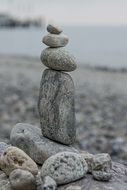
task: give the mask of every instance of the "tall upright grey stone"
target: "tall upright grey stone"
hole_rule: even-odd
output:
[[[41,129],[44,136],[50,139],[64,144],[69,145],[75,142],[76,136],[75,117],[74,94],[74,86],[72,78],[69,74],[62,72],[64,71],[69,72],[75,70],[77,66],[74,57],[63,47],[67,45],[66,38],[63,38],[60,33],[56,33],[55,35],[49,34],[43,38],[43,41],[47,44],[51,46],[43,50],[41,54],[41,60],[43,64],[49,68],[44,71],[42,77],[40,87],[39,99],[38,103],[38,107],[40,118]],[[59,29],[54,26],[49,25],[51,30],[55,31]],[[48,35],[52,35],[51,38],[48,38]],[[54,48],[54,42],[56,43]],[[53,40],[53,45],[51,44]],[[57,37],[57,42],[56,40]]]
[[[60,142],[64,144],[71,144],[75,141],[76,135],[75,119],[74,100],[74,85],[71,76],[66,73],[64,73],[49,69],[46,69],[43,74],[42,76],[40,88],[40,92],[38,106],[39,110],[41,127],[43,135],[53,140]]]

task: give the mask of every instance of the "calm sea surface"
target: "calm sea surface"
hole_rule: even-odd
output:
[[[76,27],[63,27],[64,33],[68,35],[70,39],[70,41],[67,47],[77,58],[80,64],[84,64],[100,66],[115,67],[127,67],[127,26],[113,27],[101,27],[80,26]],[[0,29],[0,54],[22,55],[39,56],[42,49],[46,46],[41,43],[42,38],[47,32],[39,28],[33,28],[25,29],[19,28],[17,29]]]

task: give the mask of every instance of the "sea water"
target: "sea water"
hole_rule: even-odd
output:
[[[70,52],[76,56],[79,64],[83,64],[95,66],[118,67],[127,67],[127,26],[119,26],[115,27],[111,26],[110,27],[104,26],[106,27],[98,26],[63,26],[64,33],[69,36],[69,42],[66,47]],[[32,28],[18,28],[10,29],[0,28],[0,54],[23,55],[39,57],[41,52],[43,48],[47,48],[43,43],[42,45],[42,40],[43,36],[47,33],[45,29],[40,28],[36,28],[30,27]]]

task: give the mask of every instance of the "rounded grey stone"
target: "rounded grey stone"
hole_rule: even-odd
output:
[[[39,164],[43,164],[45,160],[49,158],[51,156],[59,152],[67,151],[72,152],[78,152],[77,150],[72,147],[71,147],[57,143],[46,138],[42,135],[41,130],[41,129],[36,126],[31,125],[24,123],[19,123],[15,125],[11,132],[10,138],[11,142],[13,145],[18,147],[28,154],[35,162]]]
[[[64,47],[58,48],[49,48],[51,47],[44,49],[41,54],[41,60],[44,65],[52,69],[60,71],[65,71],[69,72],[70,71],[74,71],[76,69],[77,65],[76,66],[76,61],[73,55],[70,54]]]
[[[14,170],[10,173],[9,180],[10,178],[10,183],[13,189],[16,190],[36,190],[36,181],[33,175],[29,171],[18,169]]]
[[[74,85],[71,76],[66,73],[64,73],[48,69],[46,69],[43,73],[41,82],[40,87],[40,92],[39,96],[38,107],[40,118],[41,127],[43,135],[48,138],[67,145],[74,143],[76,138],[75,114],[74,101]]]
[[[57,189],[57,185],[55,180],[49,176],[45,176],[47,177],[44,177],[43,182],[43,190],[56,190]]]
[[[50,47],[58,48],[59,47],[64,47],[68,44],[69,38],[65,35],[60,34],[62,35],[51,34],[47,34],[49,35],[44,36],[42,41],[43,41],[44,44]]]
[[[109,172],[111,169],[112,165],[112,161],[110,155],[106,153],[100,153],[102,154],[98,154],[94,155],[92,165],[92,171],[102,171]]]
[[[94,178],[95,179],[99,181],[109,181],[111,179],[112,175],[110,172],[100,171],[93,171],[92,174]]]
[[[95,179],[101,181],[109,181],[111,178],[112,177],[111,172],[112,163],[110,155],[106,153],[100,153],[102,154],[98,154],[94,155],[92,163],[92,174],[94,178]]]
[[[60,34],[63,30],[57,26],[53,24],[49,24],[47,27],[47,31],[52,34]]]
[[[65,152],[61,152],[63,153],[59,153],[51,157],[45,161],[42,167],[41,174],[41,176],[42,178],[48,175],[54,179],[57,183],[58,184],[64,184],[72,182],[81,178],[85,176],[88,170],[88,167],[86,162],[80,155],[80,154]]]

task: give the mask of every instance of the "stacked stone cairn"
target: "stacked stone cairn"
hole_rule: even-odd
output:
[[[94,179],[101,181],[109,181],[111,178],[111,157],[107,154],[100,154],[94,155],[87,152],[75,149],[72,145],[75,141],[76,137],[75,114],[74,99],[74,86],[73,81],[70,75],[65,73],[76,70],[76,64],[75,59],[65,48],[69,40],[67,36],[62,34],[62,30],[54,25],[48,25],[47,29],[49,33],[43,39],[43,43],[50,47],[43,50],[41,54],[41,60],[44,65],[48,67],[43,73],[40,86],[40,92],[39,96],[38,107],[40,118],[40,122],[41,128],[29,124],[19,123],[14,126],[11,132],[10,139],[11,145],[1,142],[0,145],[0,169],[5,173],[2,173],[2,190],[47,190],[51,189],[51,190],[60,189],[59,185],[67,184],[88,176],[87,173],[92,174]],[[68,185],[66,189],[81,190],[81,186]]]
[[[40,93],[38,105],[42,134],[46,137],[50,139],[64,144],[69,145],[75,142],[76,134],[75,120],[74,99],[74,86],[73,81],[70,75],[64,72],[64,71],[68,72],[76,69],[76,64],[75,59],[65,48],[69,40],[67,36],[61,34],[62,30],[56,27],[50,25],[46,28],[50,33],[43,38],[43,43],[50,47],[43,50],[41,56],[41,60],[44,65],[48,67],[43,73],[40,88]]]

